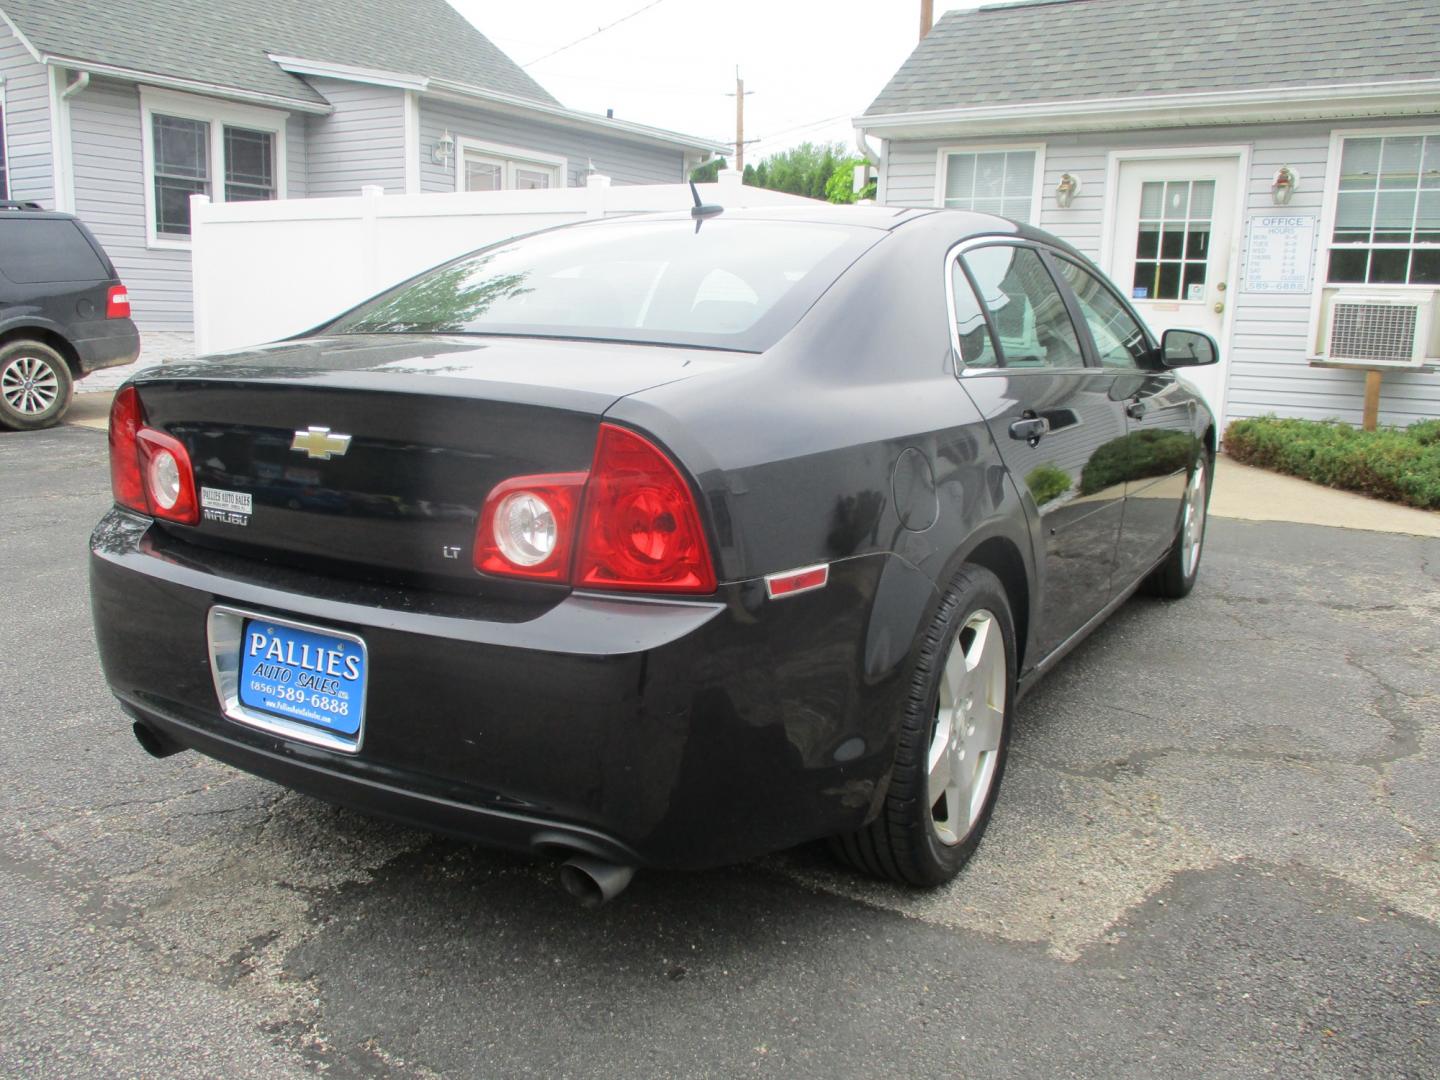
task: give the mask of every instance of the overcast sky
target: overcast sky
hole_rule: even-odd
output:
[[[863,111],[914,47],[918,30],[919,0],[663,0],[608,31],[545,60],[537,58],[645,6],[649,0],[542,0],[527,4],[498,4],[475,0],[451,0],[455,7],[567,107],[599,113],[613,107],[616,117],[725,141],[734,139],[734,82],[737,63],[746,82],[746,137],[763,140],[745,149],[748,162],[804,141],[853,140],[849,118]],[[935,0],[936,18],[944,11],[979,6],[980,0]]]

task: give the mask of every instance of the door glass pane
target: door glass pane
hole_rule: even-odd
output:
[[[1060,293],[1036,251],[1028,248],[999,245],[970,252],[963,257],[976,281],[984,306],[989,310],[998,338],[1005,368],[1038,367],[1066,368],[1081,366],[1083,362],[1076,332]]]
[[[1140,325],[1107,286],[1097,277],[1077,264],[1065,259],[1056,259],[1060,272],[1073,290],[1104,366],[1133,369],[1152,366],[1150,346]]]
[[[997,367],[998,362],[981,307],[973,289],[957,260],[952,271],[952,289],[954,300],[956,328],[960,350],[960,360],[968,367]]]
[[[500,190],[503,186],[504,167],[502,162],[467,153],[464,160],[465,168],[465,191],[483,191]]]
[[[268,200],[276,198],[273,154],[274,140],[272,133],[227,126],[223,130],[225,154],[225,197],[227,201],[247,201]]]
[[[1136,261],[1132,285],[1132,298],[1148,300],[1203,300],[1215,190],[1214,180],[1169,180],[1142,183],[1135,252]]]
[[[209,124],[203,121],[155,114],[152,120],[155,219],[155,232],[160,235],[187,236],[191,233],[189,198],[194,194],[209,194]]]

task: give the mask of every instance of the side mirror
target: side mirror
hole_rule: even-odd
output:
[[[1211,365],[1217,363],[1219,358],[1218,346],[1214,339],[1202,332],[1179,329],[1168,329],[1163,333],[1161,343],[1161,362],[1167,368],[1175,368]]]

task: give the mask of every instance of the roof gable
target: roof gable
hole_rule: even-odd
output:
[[[342,8],[306,0],[107,0],[101,15],[94,6],[67,0],[0,0],[0,8],[42,54],[187,80],[320,105],[324,99],[302,79],[277,67],[268,54],[280,54],[357,67],[409,72],[426,77],[446,79],[520,98],[557,106],[556,100],[444,0],[346,0]]]
[[[1222,5],[1210,0],[1034,0],[947,13],[921,42],[865,113],[867,117],[975,106],[1016,105],[1290,87],[1337,86],[1434,78],[1440,46],[1440,23],[1433,0],[1253,0]]]

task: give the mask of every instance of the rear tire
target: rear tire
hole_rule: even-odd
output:
[[[977,849],[990,817],[1004,771],[1011,723],[1016,647],[1009,601],[999,580],[984,568],[967,566],[950,583],[932,622],[922,639],[901,724],[893,775],[879,816],[860,831],[833,839],[832,848],[841,859],[864,873],[909,885],[933,887],[952,880]]]
[[[1146,580],[1144,588],[1148,594],[1167,599],[1180,599],[1189,594],[1198,578],[1206,526],[1208,522],[1208,507],[1213,475],[1213,458],[1207,451],[1200,456],[1189,478],[1175,541],[1164,562]]]
[[[14,430],[36,430],[50,427],[58,422],[69,407],[73,392],[73,381],[68,365],[62,356],[48,345],[32,340],[18,340],[0,346],[0,426]]]

